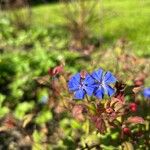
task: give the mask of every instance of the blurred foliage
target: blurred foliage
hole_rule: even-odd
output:
[[[97,37],[100,29],[104,43],[102,48],[97,47],[92,54],[86,53],[82,54],[77,52],[68,51],[68,46],[70,42],[68,31],[65,26],[66,21],[62,14],[62,4],[57,4],[34,7],[31,10],[23,9],[5,12],[0,12],[0,103],[0,149],[31,149],[31,147],[36,150],[47,149],[61,150],[72,149],[96,149],[100,148],[106,150],[125,150],[134,148],[138,150],[144,149],[148,150],[150,145],[149,140],[150,125],[149,106],[149,102],[144,99],[140,92],[135,100],[130,94],[133,84],[144,76],[145,80],[144,86],[150,86],[150,78],[148,78],[150,70],[150,61],[145,58],[140,58],[131,53],[130,40],[133,44],[134,52],[140,56],[144,56],[149,57],[149,37],[147,36],[149,32],[149,19],[146,15],[150,4],[146,1],[141,2],[142,8],[138,10],[136,1],[126,1],[123,3],[120,1],[106,1],[100,6],[103,10],[101,27],[93,21],[91,16],[84,23],[92,29],[90,32],[93,37],[87,40],[87,44],[97,43]],[[118,79],[125,82],[128,86],[126,100],[128,104],[135,101],[139,106],[137,111],[137,115],[142,116],[145,120],[144,124],[140,125],[130,124],[132,135],[125,135],[124,140],[120,139],[120,132],[119,128],[110,130],[109,127],[104,134],[99,133],[90,119],[87,118],[86,113],[76,115],[73,111],[75,106],[83,103],[79,101],[70,101],[72,97],[68,92],[66,85],[69,75],[85,69],[90,72],[94,69],[100,67],[111,71],[116,75]],[[49,68],[52,69],[59,65],[63,65],[65,74],[52,78],[48,73]],[[72,19],[78,24],[79,20],[77,20],[79,14],[75,14],[71,7],[71,12],[75,15]],[[105,44],[111,44],[119,38],[120,39],[107,50]],[[85,8],[93,8],[89,5],[86,4]],[[77,26],[73,25],[75,34]],[[57,89],[61,90],[60,94],[57,93]],[[93,105],[89,107],[93,112]],[[135,13],[131,8],[136,8]],[[135,113],[130,113],[135,117]],[[141,13],[138,12],[142,9]]]
[[[150,50],[149,47],[149,39],[150,41],[149,34],[150,30],[149,29],[149,10],[150,5],[148,1],[140,1],[136,0],[130,1],[124,1],[114,0],[110,1],[106,0],[100,2],[100,7],[97,6],[98,10],[95,11],[100,13],[99,14],[100,21],[101,22],[96,25],[95,23],[93,28],[89,27],[92,29],[92,34],[93,38],[91,39],[90,43],[93,43],[97,45],[97,42],[100,42],[101,48],[102,46],[101,50],[108,48],[114,44],[118,38],[122,38],[126,40],[130,50],[132,49],[132,50],[136,55],[141,56],[149,57]],[[67,33],[64,29],[60,28],[65,25],[66,20],[64,18],[64,8],[62,4],[58,3],[56,3],[52,4],[40,5],[31,9],[30,10],[31,14],[31,19],[29,19],[24,23],[28,23],[30,22],[34,27],[37,26],[41,28],[50,28],[50,30],[56,29],[55,31],[58,33],[57,30],[59,31],[62,30],[64,35],[64,33],[68,35],[68,31]],[[2,10],[0,16],[12,16],[10,11],[2,12]],[[68,38],[66,39],[65,37],[67,43],[69,43]],[[60,37],[63,34],[59,34]],[[102,38],[96,38],[100,36]],[[19,12],[18,10],[18,14],[19,16]]]
[[[96,30],[94,30],[100,23],[100,2],[97,0],[93,1],[79,0],[74,1],[62,0],[62,1],[64,5],[64,15],[66,22],[66,24],[65,22],[67,28],[70,33],[71,38],[70,43],[70,48],[74,50],[77,50],[82,51],[87,48],[88,45],[92,44],[95,46],[92,42],[93,37],[95,36],[93,32]],[[99,38],[100,33],[98,33],[94,32],[97,34],[97,43],[99,43],[99,41],[98,41],[100,37]],[[91,40],[91,44],[90,42]]]

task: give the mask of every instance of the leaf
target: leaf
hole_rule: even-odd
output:
[[[89,129],[90,125],[89,124],[89,120],[86,120],[82,127],[85,133],[88,134],[89,134]]]
[[[118,110],[123,109],[123,104],[119,102],[117,102],[114,107],[115,112],[120,111]]]
[[[22,119],[25,115],[26,113],[30,111],[34,108],[35,104],[32,100],[31,102],[23,102],[18,104],[16,108],[14,113],[16,118],[20,120],[22,120]]]
[[[79,129],[81,127],[79,122],[76,122],[78,121],[71,119],[73,120],[70,120],[71,127],[74,129]]]
[[[124,142],[122,145],[122,150],[134,150],[134,148],[132,144],[133,143],[128,142]]]
[[[4,94],[3,96],[0,92],[0,106],[1,108],[2,104],[6,97]]]
[[[96,115],[96,107],[94,103],[90,103],[92,104],[87,104],[88,112],[89,110],[90,114],[94,115],[95,113]],[[98,107],[99,107],[99,106],[98,105]]]
[[[132,90],[135,94],[140,92],[142,89],[142,87],[134,87]]]
[[[84,116],[83,113],[84,107],[81,105],[75,105],[72,110],[72,116],[76,119],[80,121],[83,121],[84,120]]]
[[[144,123],[144,119],[141,117],[136,116],[134,117],[129,117],[127,120],[128,123],[143,124]]]
[[[134,94],[134,90],[133,92],[134,86],[126,86],[125,91],[126,95]]]
[[[1,128],[0,126],[0,132],[4,132],[8,130],[9,130],[6,126],[2,126]]]
[[[110,146],[101,144],[101,146],[102,150],[118,150],[118,147],[115,147],[111,145]]]
[[[35,129],[32,136],[35,143],[36,141],[37,143],[41,141],[41,137],[40,133],[36,130]]]
[[[34,78],[37,82],[38,83],[41,85],[46,85],[48,82],[50,78],[49,75],[47,75],[43,76]]]
[[[66,80],[64,76],[60,75],[59,80],[61,87],[64,91],[66,90],[67,92],[67,88],[68,89]]]
[[[110,107],[112,107],[117,103],[119,102],[119,99],[115,98],[112,98],[111,100]]]
[[[52,112],[51,112],[48,110],[44,111],[43,111],[38,114],[35,120],[36,123],[40,125],[45,123],[53,119],[53,115]]]
[[[9,108],[8,108],[4,106],[5,107],[1,107],[0,110],[0,117],[2,117],[9,112]]]
[[[31,114],[24,116],[23,126],[22,124],[23,128],[25,128],[27,124],[28,124],[32,121],[33,115],[34,114]]]

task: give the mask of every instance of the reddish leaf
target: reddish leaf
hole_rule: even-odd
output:
[[[72,116],[76,119],[80,121],[84,121],[85,118],[84,117],[83,113],[85,109],[84,106],[80,105],[75,105],[72,110]]]
[[[105,129],[106,131],[106,126],[104,121],[101,117],[97,116],[92,116],[91,118],[93,122],[94,123],[96,128],[98,129],[100,133],[104,133]]]
[[[141,117],[136,116],[134,117],[129,117],[127,121],[127,122],[132,123],[139,124],[143,124],[144,123],[144,119]]]

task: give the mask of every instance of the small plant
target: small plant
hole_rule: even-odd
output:
[[[29,1],[27,0],[13,0],[15,1],[9,0],[4,0],[0,1],[0,10],[1,8],[3,12],[4,11],[5,14],[7,10],[10,13],[9,16],[11,20],[11,23],[17,27],[17,29],[27,29],[31,24],[31,19],[32,21],[31,16],[31,10],[29,6]]]
[[[90,47],[89,42],[93,37],[92,33],[95,26],[99,24],[99,1],[97,0],[92,1],[82,0],[76,0],[72,1],[62,0],[63,1],[65,6],[64,9],[64,14],[66,21],[66,26],[69,32],[70,32],[71,38],[70,48],[74,50],[78,50],[79,51],[84,50],[89,48],[90,51]]]
[[[144,127],[146,122],[143,117],[139,116],[138,111],[140,109],[136,101],[137,94],[137,90],[134,90],[138,87],[133,85],[127,93],[126,89],[129,87],[118,81],[116,77],[110,72],[108,71],[104,73],[102,69],[99,69],[90,74],[85,72],[78,73],[71,77],[68,83],[68,87],[70,91],[74,93],[74,99],[83,100],[80,105],[76,104],[76,111],[77,111],[80,112],[79,114],[76,112],[76,115],[74,115],[76,118],[81,117],[81,121],[83,117],[81,115],[81,110],[85,117],[83,118],[89,119],[90,122],[94,124],[97,129],[100,133],[106,135],[109,131],[113,132],[115,131],[119,133],[118,138],[118,142],[122,143],[122,148],[126,149],[128,146],[131,148],[135,147],[134,143],[138,141],[134,136],[136,134],[141,133],[145,139],[144,147],[147,148],[148,136],[144,133],[147,131],[142,130],[142,126]],[[149,98],[149,88],[145,88],[143,93],[145,98]],[[126,101],[126,96],[131,96],[135,98],[132,103]],[[127,144],[125,143],[128,138],[128,141],[131,136],[130,140]],[[132,92],[132,95],[128,94]],[[139,125],[139,129],[135,129],[138,127]],[[86,146],[88,147],[88,143]],[[89,148],[91,147],[89,144]]]

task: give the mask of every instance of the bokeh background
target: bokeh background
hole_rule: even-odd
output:
[[[65,70],[69,75],[82,70],[82,69],[90,71],[100,67],[111,71],[127,83],[131,84],[138,74],[145,72],[148,73],[150,58],[150,0],[59,0],[0,0],[0,127],[0,149],[33,149],[37,150],[54,149],[78,149],[80,145],[84,145],[93,141],[101,141],[104,149],[114,149],[120,145],[117,140],[119,136],[115,133],[109,133],[105,136],[95,135],[95,132],[89,135],[88,126],[88,122],[81,123],[76,120],[67,112],[62,110],[61,97],[58,102],[49,87],[49,81],[47,84],[48,72],[49,68],[53,68],[59,65],[63,65]],[[150,86],[150,80],[147,76],[145,86]],[[6,122],[10,129],[2,128],[6,126]],[[54,99],[49,102],[49,97]],[[142,146],[146,144],[141,143]],[[23,122],[24,128],[22,126]]]

